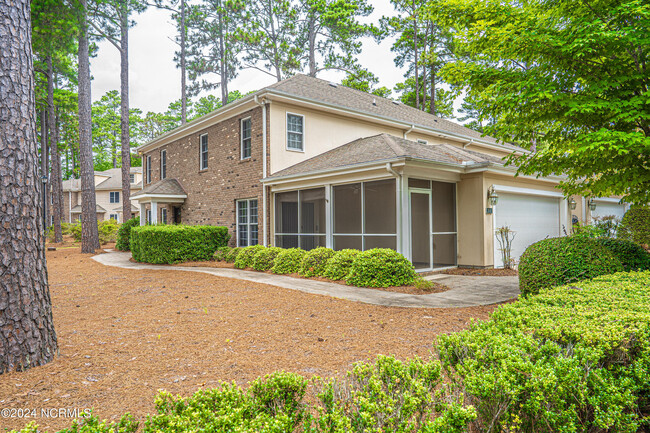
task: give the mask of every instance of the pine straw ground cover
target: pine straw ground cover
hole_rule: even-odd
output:
[[[495,306],[452,309],[408,309],[373,306],[242,281],[189,272],[129,270],[103,266],[75,248],[67,248],[47,253],[54,318],[61,353],[51,364],[19,373],[0,375],[0,408],[37,408],[39,415],[35,420],[43,431],[61,429],[70,425],[71,419],[40,417],[40,408],[92,409],[101,418],[113,420],[130,411],[138,420],[154,410],[154,398],[159,388],[187,397],[200,388],[215,387],[221,380],[242,384],[279,369],[304,375],[341,376],[357,361],[372,359],[378,354],[391,354],[401,359],[417,356],[427,358],[435,335],[466,329],[471,318],[486,319]],[[29,419],[0,418],[0,431],[22,428]]]

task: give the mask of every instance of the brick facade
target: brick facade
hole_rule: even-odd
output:
[[[215,225],[228,227],[231,234],[231,246],[236,245],[236,201],[242,199],[258,199],[258,223],[259,243],[262,243],[262,204],[263,152],[262,107],[257,107],[246,112],[143,154],[143,162],[144,188],[161,179],[160,156],[162,150],[166,150],[166,170],[167,178],[175,178],[180,184],[188,195],[181,207],[181,223],[193,225]],[[241,159],[240,120],[251,117],[251,157],[245,160]],[[208,166],[205,170],[200,170],[200,137],[203,133],[208,135]],[[158,203],[158,221],[161,221],[161,208],[167,208],[167,223],[173,223],[174,207],[179,205]],[[147,167],[146,162],[147,156],[151,156],[151,183],[146,182]],[[148,203],[145,208],[151,209]]]

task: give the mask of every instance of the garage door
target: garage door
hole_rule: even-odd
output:
[[[595,200],[596,205],[596,209],[591,213],[592,217],[598,217],[598,218],[606,216],[614,216],[619,219],[622,219],[625,213],[625,205],[613,202]]]
[[[495,228],[507,226],[516,232],[512,245],[511,256],[516,262],[528,246],[537,241],[549,237],[556,237],[560,235],[560,198],[508,193],[499,193],[498,203],[494,210]],[[503,266],[498,243],[495,238],[495,250],[494,255],[496,268]]]

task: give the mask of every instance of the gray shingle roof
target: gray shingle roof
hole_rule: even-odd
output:
[[[107,177],[107,179],[96,185],[95,190],[122,190],[121,172],[121,168],[114,168],[103,171],[95,171],[93,175]],[[81,191],[81,184],[80,179],[72,179],[64,180],[62,183],[62,188],[64,192],[73,191]],[[131,167],[130,173],[142,173],[142,167]],[[138,189],[142,188],[142,182],[131,184],[132,189]]]
[[[462,165],[485,164],[485,163],[504,164],[500,158],[482,153],[468,150],[446,144],[423,144],[386,134],[381,134],[358,139],[275,173],[269,178],[276,178],[351,167],[362,164],[406,158],[449,164]]]
[[[358,90],[338,84],[334,85],[327,81],[312,77],[299,74],[262,89],[260,93],[267,89],[314,100],[378,116],[382,116],[410,124],[438,129],[499,145],[515,150],[524,150],[519,147],[505,143],[501,143],[489,136],[483,136],[478,132],[456,123],[403,104],[390,99],[377,96]]]
[[[82,211],[82,205],[76,205],[69,211],[72,213],[81,213]],[[96,205],[96,213],[106,213],[106,210],[102,207],[100,205]]]
[[[132,196],[132,198],[138,198],[138,196],[151,195],[186,195],[185,191],[177,180],[171,178],[167,178],[154,183],[148,186],[142,190]]]

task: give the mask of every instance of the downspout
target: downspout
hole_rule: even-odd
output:
[[[408,130],[404,131],[403,136],[404,139],[407,139],[408,134],[415,128],[415,126],[413,123]]]
[[[474,139],[471,139],[471,140],[463,145],[463,149],[465,149],[469,146],[474,143]]]
[[[388,162],[385,167],[388,172],[393,175],[396,179],[396,222],[396,233],[398,242],[396,242],[396,247],[398,248],[398,252],[403,253],[402,236],[402,212],[403,210],[401,205],[402,191],[402,187],[403,179],[402,175],[394,170],[392,166],[392,163]]]
[[[253,101],[262,107],[263,146],[262,158],[263,168],[263,178],[264,180],[267,176],[267,111],[266,100],[259,101],[258,96],[256,94]],[[263,184],[262,199],[262,207],[263,215],[262,219],[263,225],[263,240],[262,245],[267,247],[267,196],[266,185]]]

